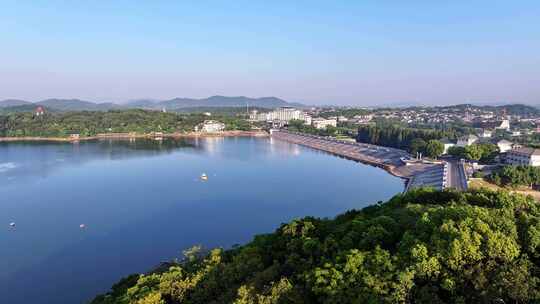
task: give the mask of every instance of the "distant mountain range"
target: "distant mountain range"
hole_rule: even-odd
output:
[[[31,105],[32,103],[27,101],[14,99],[9,99],[1,101],[0,102],[0,108],[11,107],[23,106],[27,105]]]
[[[275,97],[271,97],[253,98],[241,96],[237,97],[216,96],[202,99],[182,98],[176,98],[169,100],[161,100],[143,99],[135,100],[122,104],[113,103],[111,102],[97,103],[76,99],[49,99],[36,102],[32,102],[21,100],[11,99],[0,101],[0,109],[7,110],[11,108],[23,109],[35,105],[40,105],[56,111],[104,111],[118,109],[128,109],[132,108],[151,109],[157,110],[164,109],[171,111],[179,110],[184,108],[207,107],[245,107],[247,106],[261,108],[273,108],[287,106],[292,106],[302,108],[307,106],[299,103],[291,103]]]

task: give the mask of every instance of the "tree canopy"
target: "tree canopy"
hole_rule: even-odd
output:
[[[410,151],[418,147],[412,147],[411,144],[418,144],[418,138],[426,142],[433,140],[439,140],[445,138],[456,138],[459,134],[453,130],[441,130],[423,129],[409,128],[393,125],[384,126],[374,125],[367,125],[358,127],[358,134],[357,138],[359,142],[368,143],[378,145],[403,149]]]
[[[256,236],[252,242],[229,250],[215,249],[201,257],[190,257],[169,267],[146,274],[129,276],[113,286],[111,292],[94,298],[93,304],[127,303],[373,303],[500,303],[538,303],[540,299],[540,206],[531,198],[500,191],[478,190],[463,192],[417,189],[396,196],[386,203],[379,203],[363,209],[349,211],[333,219],[303,218],[282,225],[274,233]]]
[[[135,132],[139,133],[162,132],[168,133],[193,131],[195,126],[210,117],[200,114],[189,114],[165,113],[158,111],[138,110],[89,111],[54,113],[49,112],[40,116],[36,116],[32,113],[14,113],[0,117],[0,136],[11,136],[15,137],[26,136],[59,137],[64,137],[76,132],[82,136],[91,136],[101,133],[114,133]],[[228,130],[251,130],[250,124],[246,121],[229,115],[217,115],[210,118],[225,123]]]
[[[499,150],[497,146],[493,144],[489,143],[480,143],[478,144],[474,144],[464,147],[453,146],[448,149],[448,154],[461,158],[467,159],[469,160],[480,161],[485,163],[490,162],[498,155]]]
[[[526,186],[531,187],[540,185],[540,168],[531,166],[515,166],[507,165],[495,171],[486,178],[497,185],[513,187],[522,186]]]
[[[436,158],[442,155],[444,151],[444,146],[440,141],[436,140],[429,140],[425,146],[425,150],[426,156],[433,158]]]

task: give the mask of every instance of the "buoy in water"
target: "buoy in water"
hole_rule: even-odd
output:
[[[82,229],[86,228],[86,225],[85,224],[81,224],[78,226]]]
[[[10,227],[15,227],[15,222],[12,222],[8,225],[10,225]]]
[[[208,180],[208,176],[204,173],[203,173],[200,178],[202,178],[200,179],[204,181]]]

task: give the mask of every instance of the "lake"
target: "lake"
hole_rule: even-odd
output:
[[[390,197],[403,190],[403,181],[382,170],[300,146],[267,138],[229,137],[154,141],[150,140],[109,140],[74,143],[0,143],[0,286],[3,303],[86,303],[99,293],[105,292],[112,284],[130,273],[147,271],[161,262],[180,257],[183,249],[200,243],[207,248],[232,246],[250,241],[255,234],[272,232],[282,223],[304,216],[331,217],[350,209],[358,209]],[[201,173],[207,173],[208,181],[200,180]]]

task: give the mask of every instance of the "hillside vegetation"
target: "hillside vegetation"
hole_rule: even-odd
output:
[[[162,132],[168,133],[193,131],[195,126],[207,119],[218,120],[225,123],[228,130],[250,130],[250,125],[247,121],[228,115],[224,115],[208,117],[201,114],[188,114],[166,113],[157,111],[137,110],[115,110],[111,111],[89,111],[58,113],[47,113],[41,116],[36,116],[32,113],[16,113],[0,116],[0,136],[20,137],[27,136],[58,137],[64,137],[76,132],[82,136],[91,136],[101,133],[112,133],[135,132],[139,133]]]
[[[308,217],[283,224],[274,233],[256,236],[251,243],[230,250],[214,249],[206,255],[199,256],[196,250],[187,251],[185,260],[145,275],[132,275],[114,285],[111,292],[97,297],[91,304],[130,303],[232,303],[238,304],[307,303],[501,303],[538,303],[540,299],[540,208],[531,198],[502,192],[479,190],[467,192],[439,191],[419,189],[358,211],[349,211],[333,219],[321,219]]]

